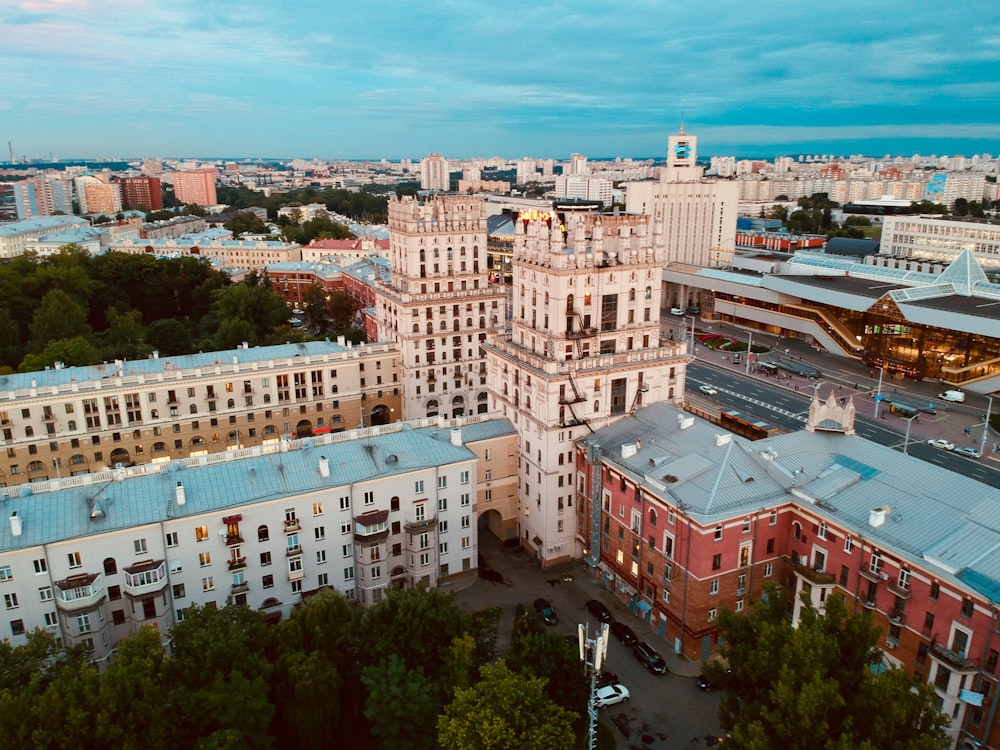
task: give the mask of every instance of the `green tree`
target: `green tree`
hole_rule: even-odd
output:
[[[438,715],[442,708],[440,687],[426,676],[421,668],[408,668],[405,659],[394,652],[377,663],[364,667],[361,680],[369,693],[364,715],[371,721],[372,733],[382,738],[382,746],[385,750],[430,749],[437,747],[435,725],[427,719]]]
[[[577,743],[572,727],[573,715],[553,702],[545,693],[545,680],[513,671],[502,661],[482,667],[479,681],[470,688],[457,690],[454,699],[439,717],[437,724],[439,745],[446,750],[522,750],[526,748],[545,748],[549,750],[571,750]]]
[[[312,284],[304,291],[302,296],[303,320],[304,324],[310,331],[321,335],[326,333],[330,326],[330,318],[327,305],[327,292],[317,284]]]
[[[223,226],[233,232],[234,237],[239,238],[243,233],[258,234],[267,232],[267,228],[262,220],[255,214],[246,210],[245,212],[240,212],[224,223]]]
[[[749,614],[722,613],[720,617],[721,653],[728,672],[715,662],[705,667],[726,689],[720,705],[720,724],[732,733],[735,748],[841,748],[936,750],[948,746],[944,730],[949,721],[934,708],[934,690],[893,669],[874,675],[871,665],[881,662],[881,652],[876,646],[880,632],[873,626],[870,613],[849,614],[844,597],[836,592],[826,599],[823,616],[805,602],[798,625],[793,627],[787,617],[787,602],[776,587],[769,586],[764,600],[752,602]],[[882,710],[892,704],[892,711]]]
[[[244,340],[257,345],[273,330],[287,323],[288,309],[281,296],[262,286],[250,286],[246,284],[237,284],[215,291],[212,295],[212,313],[219,322],[215,343],[220,348],[230,348]]]
[[[150,323],[146,330],[145,343],[150,347],[158,351],[160,355],[172,356],[191,352],[193,348],[191,330],[190,325],[173,318],[167,318]]]
[[[333,328],[340,331],[354,326],[355,317],[362,307],[360,301],[348,292],[341,289],[335,289],[329,292],[327,306],[327,315]]]
[[[53,366],[57,361],[69,366],[79,366],[95,364],[101,361],[100,353],[87,337],[77,336],[69,339],[60,339],[52,341],[40,353],[30,353],[25,356],[18,368],[18,372],[30,372],[43,370],[47,367]]]
[[[151,351],[144,343],[145,331],[142,324],[142,313],[137,310],[131,310],[120,312],[113,305],[107,311],[105,316],[109,327],[98,337],[103,347],[103,359],[111,360],[118,359],[136,359],[143,358]]]
[[[91,330],[87,320],[87,314],[84,308],[76,302],[65,292],[59,289],[53,289],[45,294],[33,316],[31,326],[31,342],[35,351],[41,351],[50,342],[57,339],[68,339],[77,336],[89,336]]]
[[[171,707],[172,727],[170,748],[231,747],[264,749],[274,746],[267,732],[274,710],[268,698],[272,664],[268,657],[272,634],[258,612],[233,604],[221,608],[210,604],[185,608],[185,618],[170,630],[171,657],[166,663],[165,676],[169,691],[165,696]]]

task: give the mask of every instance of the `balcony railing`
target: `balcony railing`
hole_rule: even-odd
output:
[[[814,567],[800,563],[794,563],[795,571],[812,582],[812,583],[821,585],[834,583],[836,579],[834,574],[828,573],[821,569],[818,570]]]
[[[407,514],[404,520],[405,527],[409,530],[413,530],[420,529],[436,525],[436,513],[431,512],[422,515],[412,514]]]
[[[973,671],[977,669],[976,663],[972,660],[967,659],[964,652],[951,650],[941,644],[936,643],[932,643],[932,647],[931,652],[934,657],[945,663],[955,670],[960,671]]]
[[[234,595],[242,593],[245,593],[249,591],[249,585],[245,581],[240,583],[234,583],[232,587],[232,594]]]
[[[246,557],[239,557],[237,558],[233,558],[229,560],[228,565],[230,571],[233,571],[245,568],[246,566]]]
[[[235,534],[228,534],[226,538],[226,542],[227,546],[232,546],[242,544],[244,540],[241,534],[237,533]]]
[[[908,599],[911,597],[911,593],[908,588],[900,586],[897,581],[887,585],[888,590],[896,596],[902,599]]]
[[[301,529],[300,522],[297,518],[295,519],[286,519],[284,522],[284,531],[287,533],[296,532]]]
[[[302,546],[297,544],[296,545],[290,546],[286,548],[286,556],[291,557],[298,556],[303,554]]]
[[[158,560],[141,563],[124,569],[124,585],[123,590],[126,595],[134,597],[140,597],[150,593],[161,591],[166,587],[168,581],[166,571],[166,564],[164,560]]]
[[[56,601],[59,608],[65,611],[75,611],[93,607],[103,599],[106,593],[103,583],[103,577],[99,574],[80,574],[55,583],[57,592]]]

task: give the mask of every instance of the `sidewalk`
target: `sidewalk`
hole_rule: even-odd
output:
[[[886,426],[899,429],[901,443],[905,441],[906,419],[890,411],[888,402],[896,395],[907,404],[918,405],[934,404],[937,414],[919,413],[910,425],[909,443],[922,442],[935,438],[943,438],[959,446],[971,447],[978,451],[983,441],[985,407],[980,411],[967,405],[942,402],[937,395],[947,387],[936,381],[919,381],[897,379],[884,375],[881,386],[883,398],[876,418],[873,394],[879,389],[879,374],[860,361],[813,349],[807,342],[797,339],[780,338],[773,334],[747,329],[727,323],[700,321],[696,327],[696,358],[701,362],[741,373],[747,373],[746,360],[738,364],[731,362],[731,356],[708,348],[697,342],[697,337],[701,332],[725,334],[745,343],[752,331],[754,344],[771,347],[773,355],[800,361],[817,369],[821,374],[817,381],[783,372],[779,381],[759,373],[751,377],[767,377],[772,383],[809,396],[818,382],[821,398],[827,398],[833,385],[838,398],[852,397],[858,415],[873,419],[886,419]],[[1000,435],[988,430],[981,460],[1000,462],[1000,452],[993,452],[994,444],[1000,443]],[[668,331],[672,326],[676,339],[679,318],[663,318],[662,323]],[[1000,400],[994,399],[994,408],[1000,408]],[[767,353],[760,355],[766,361]]]
[[[623,603],[591,577],[584,562],[577,560],[543,570],[523,549],[504,547],[489,534],[481,534],[479,553],[490,567],[503,575],[503,583],[472,577],[458,581],[453,589],[456,605],[471,611],[499,606],[501,611],[494,657],[505,657],[509,650],[516,606],[520,604],[530,609],[535,598],[544,597],[549,601],[561,620],[552,630],[560,634],[575,635],[578,623],[596,623],[584,607],[587,600],[598,599],[606,604],[617,620],[627,623],[641,640],[648,640],[664,658],[673,674],[694,679],[701,671],[701,664],[675,654],[672,643],[665,641],[643,620],[633,615]]]

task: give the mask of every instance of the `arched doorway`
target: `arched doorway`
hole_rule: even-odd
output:
[[[437,416],[439,407],[438,400],[432,399],[427,401],[426,406],[426,416],[429,417]]]
[[[129,451],[120,447],[113,450],[110,454],[110,465],[114,468],[121,468],[133,465],[132,464]]]
[[[456,395],[452,400],[452,417],[459,417],[463,416],[465,412],[464,405],[464,397],[460,395]]]
[[[372,409],[369,415],[368,423],[373,426],[388,424],[391,420],[391,410],[386,406],[381,404],[372,408]]]
[[[309,437],[313,436],[313,430],[311,420],[300,420],[296,426],[295,437],[300,438]]]

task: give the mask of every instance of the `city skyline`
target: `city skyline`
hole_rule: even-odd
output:
[[[98,158],[104,156],[262,156],[334,159],[401,159],[438,151],[447,158],[568,156],[572,150],[595,158],[659,156],[681,123],[699,135],[703,154],[772,156],[801,153],[994,154],[1000,141],[997,107],[1000,9],[992,2],[943,7],[894,0],[879,6],[880,18],[856,0],[825,7],[774,0],[748,4],[728,0],[698,9],[652,0],[630,4],[626,13],[608,14],[606,3],[507,4],[501,9],[434,1],[413,5],[388,0],[338,8],[333,15],[324,3],[213,5],[79,0],[22,0],[0,8],[0,66],[6,73],[0,100],[0,137],[12,142],[15,158]]]

